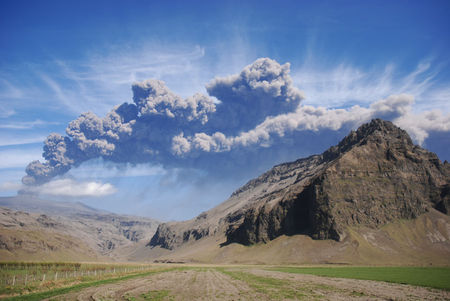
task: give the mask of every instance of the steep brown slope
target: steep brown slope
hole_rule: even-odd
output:
[[[282,235],[305,234],[314,239],[342,241],[348,236],[352,227],[365,227],[369,229],[376,229],[383,225],[403,219],[413,219],[435,208],[441,212],[448,213],[449,203],[450,167],[448,163],[441,163],[436,155],[420,147],[413,144],[407,133],[389,122],[377,119],[360,127],[357,131],[353,131],[336,146],[332,147],[322,154],[277,166],[256,179],[251,181],[234,193],[227,201],[189,221],[178,223],[161,224],[148,246],[158,246],[168,249],[175,249],[187,243],[210,237],[225,237],[223,245],[234,243],[249,245],[259,242],[267,242]]]
[[[346,235],[345,230],[347,226],[363,225],[374,228],[399,219],[409,219],[417,217],[432,208],[448,213],[448,187],[450,180],[450,167],[448,163],[442,164],[436,155],[413,144],[407,133],[389,122],[375,120],[360,127],[356,132],[352,132],[342,141],[322,154],[322,164],[326,166],[307,181],[296,182],[287,189],[261,198],[257,205],[248,210],[241,210],[228,217],[229,221],[238,220],[231,223],[227,230],[227,241],[248,244],[272,239],[282,234],[308,233],[314,239],[329,239],[340,240]]]
[[[93,261],[101,259],[98,252],[85,243],[82,238],[73,236],[66,232],[66,227],[59,222],[45,215],[22,212],[0,207],[0,257],[2,261],[21,260],[62,260]]]
[[[140,217],[119,215],[87,207],[80,203],[54,202],[42,200],[28,196],[23,195],[13,198],[0,198],[0,205],[22,210],[18,211],[0,207],[0,260],[116,260],[125,261],[130,259],[130,255],[139,247],[145,245],[155,232],[159,222],[152,219]]]
[[[306,182],[315,174],[319,171],[324,168],[320,156],[311,156],[311,157],[290,163],[280,165],[275,167],[258,178],[251,181],[235,192],[232,195],[228,200],[208,211],[202,213],[194,219],[188,221],[165,223],[161,224],[149,244],[151,246],[160,246],[167,249],[174,249],[187,242],[200,239],[208,236],[225,233],[227,226],[238,220],[233,220],[235,213],[253,209],[252,208],[260,203],[262,197],[266,197],[271,195],[275,195],[297,182]]]
[[[331,264],[384,265],[439,265],[450,266],[450,217],[434,209],[413,219],[401,219],[377,228],[373,228],[365,226],[350,226],[346,229],[347,235],[342,241],[313,239],[308,235],[282,235],[265,243],[258,243],[248,246],[237,243],[222,244],[226,239],[225,233],[206,237],[199,240],[186,242],[173,250],[169,250],[158,247],[140,249],[137,253],[140,258],[155,259],[159,262],[189,262],[235,264]]]

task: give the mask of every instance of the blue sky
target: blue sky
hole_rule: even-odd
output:
[[[219,148],[214,156],[202,149],[178,165],[156,160],[147,160],[138,164],[131,162],[113,163],[106,157],[89,160],[52,180],[39,190],[41,197],[57,200],[82,201],[92,206],[122,213],[146,215],[167,220],[190,218],[224,200],[240,185],[275,164],[322,151],[370,116],[390,118],[409,132],[417,142],[437,153],[442,160],[450,160],[450,104],[450,33],[450,3],[445,1],[119,1],[0,1],[0,195],[13,195],[22,187],[20,183],[29,162],[41,159],[44,138],[54,132],[64,135],[67,124],[87,110],[102,118],[117,105],[133,101],[131,87],[134,82],[150,79],[163,80],[168,88],[183,99],[198,93],[209,95],[206,86],[215,79],[237,74],[260,58],[269,58],[280,64],[290,63],[290,77],[293,87],[302,91],[304,98],[300,103],[305,110],[294,116],[297,121],[295,128],[283,129],[283,134],[248,147],[240,145],[230,151]],[[322,114],[330,117],[323,123],[311,125],[305,121],[310,111],[322,107]],[[214,161],[226,162],[226,172],[221,173],[210,166]],[[338,109],[345,110],[345,122],[335,116]],[[235,132],[228,141],[236,141],[243,131]],[[258,158],[259,162],[245,163],[248,157]],[[203,130],[210,139],[214,131]],[[396,114],[386,115],[386,106]],[[402,98],[388,97],[401,94]]]

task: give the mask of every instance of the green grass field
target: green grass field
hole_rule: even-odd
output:
[[[291,273],[306,274],[331,277],[357,279],[382,281],[419,286],[430,287],[439,289],[450,290],[450,268],[446,267],[279,267],[271,269],[272,270]]]
[[[128,264],[84,263],[54,262],[2,262],[0,265],[0,295],[24,294],[39,291],[57,289],[70,286],[74,283],[94,283],[109,279],[118,279],[131,274],[140,274],[152,271],[158,269],[153,266],[142,264]]]
[[[134,278],[143,277],[157,273],[169,271],[174,268],[169,268],[167,269],[157,269],[150,271],[111,278],[104,279],[100,280],[90,281],[87,280],[81,283],[76,284],[66,287],[56,288],[41,292],[11,297],[4,299],[5,300],[21,300],[36,301],[55,296],[67,293],[74,291],[78,291],[84,288],[112,283],[125,280]]]
[[[10,279],[13,274],[16,279],[25,275],[38,275],[37,280],[26,284],[18,281],[13,285],[9,282],[0,286],[0,298],[8,298],[5,300],[37,300],[81,290],[88,287],[105,285],[134,278],[145,277],[153,274],[171,271],[194,270],[198,272],[206,272],[212,270],[218,271],[236,280],[244,282],[257,292],[268,296],[272,299],[300,299],[305,296],[319,298],[317,291],[335,293],[335,288],[313,283],[300,286],[293,286],[290,281],[268,277],[258,276],[248,272],[249,266],[172,266],[128,264],[49,263],[2,263],[0,267],[0,278]],[[257,266],[263,269],[288,273],[294,273],[343,278],[381,281],[435,288],[450,291],[450,268],[442,267],[353,267],[349,266],[341,267],[322,266],[316,267],[291,267],[283,266],[277,267]],[[161,299],[167,297],[168,291],[151,291],[137,296],[129,296],[129,300]],[[68,271],[68,278],[55,278],[56,273],[63,275]],[[52,276],[42,280],[44,274]],[[353,292],[359,294],[363,292]]]

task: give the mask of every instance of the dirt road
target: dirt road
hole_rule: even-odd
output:
[[[184,300],[450,300],[450,292],[412,286],[373,281],[321,277],[309,275],[292,274],[259,269],[229,268],[190,268],[160,273],[140,278],[85,289],[80,291],[54,297],[48,300]]]

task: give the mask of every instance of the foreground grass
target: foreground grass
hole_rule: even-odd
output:
[[[75,282],[88,282],[132,274],[147,272],[151,267],[145,264],[121,264],[99,263],[54,262],[0,262],[0,296],[37,291],[48,290],[74,283]]]
[[[301,274],[307,274],[331,277],[381,281],[427,287],[435,288],[439,289],[450,290],[450,268],[446,267],[280,267],[271,269],[276,271]]]
[[[298,300],[307,298],[309,300],[315,300],[318,296],[315,295],[312,290],[297,287],[297,288],[292,287],[289,281],[285,280],[277,279],[269,277],[264,277],[245,272],[233,270],[228,270],[221,268],[217,268],[217,270],[230,277],[236,280],[245,282],[259,293],[268,296],[272,300],[279,300],[294,299]]]
[[[55,296],[81,290],[85,288],[107,284],[113,283],[125,280],[136,278],[143,277],[159,273],[170,271],[176,268],[170,268],[166,269],[162,269],[150,271],[113,278],[81,283],[70,286],[37,293],[33,293],[25,295],[10,297],[3,300],[21,300],[36,301]]]
[[[39,300],[82,290],[86,288],[109,284],[121,281],[153,275],[159,273],[177,270],[194,270],[198,272],[205,272],[209,270],[216,270],[236,280],[244,282],[259,296],[266,296],[273,300],[297,299],[312,300],[319,300],[324,294],[337,293],[352,296],[364,296],[364,292],[354,291],[349,292],[321,284],[303,284],[299,287],[296,282],[288,279],[281,279],[253,274],[247,266],[179,266],[165,267],[159,266],[151,270],[141,271],[113,277],[97,279],[78,278],[80,282],[63,284],[68,286],[54,288],[44,291],[10,297],[4,300]],[[265,267],[266,269],[275,271],[333,277],[382,281],[429,287],[446,290],[450,290],[450,268],[391,267],[279,267],[273,268]],[[153,290],[142,294],[134,296],[125,295],[125,299],[131,301],[172,299],[169,290]],[[245,291],[242,296],[250,299],[256,296]]]

